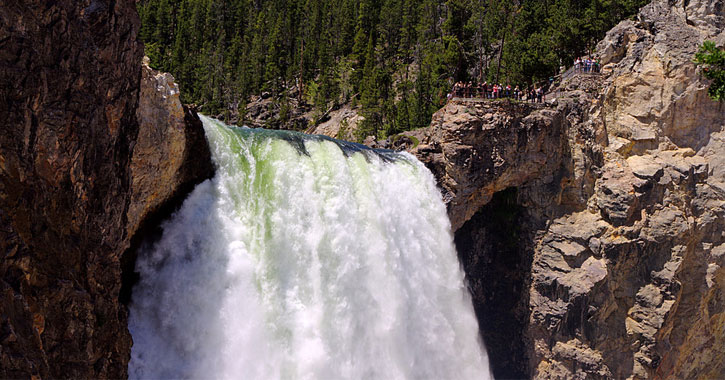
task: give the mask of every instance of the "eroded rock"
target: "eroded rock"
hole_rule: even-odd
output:
[[[512,326],[523,326],[526,330],[507,359],[491,360],[495,374],[518,377],[522,360],[528,360],[527,375],[536,378],[648,379],[717,378],[725,375],[723,352],[725,236],[725,113],[722,105],[707,98],[708,83],[699,74],[691,59],[704,38],[724,42],[722,0],[656,1],[642,9],[637,20],[623,22],[609,33],[597,50],[607,65],[604,76],[572,76],[559,85],[549,109],[535,110],[500,103],[452,102],[434,116],[431,128],[404,134],[421,141],[414,149],[408,142],[402,143],[435,173],[448,206],[484,337],[493,353]],[[501,230],[498,225],[511,226],[511,217],[486,202],[512,190],[516,195],[510,206],[515,211],[515,228]],[[506,304],[486,290],[487,283],[499,290],[501,282],[513,290],[498,291],[523,299]],[[485,311],[505,313],[509,323],[483,315]],[[505,304],[513,311],[503,312],[496,308]]]
[[[151,68],[144,62],[141,75],[139,104],[136,113],[139,124],[139,134],[135,144],[131,165],[132,196],[128,211],[128,222],[127,229],[131,237],[139,229],[140,224],[166,202],[175,197],[183,196],[202,180],[211,177],[213,170],[209,149],[204,134],[202,124],[195,112],[182,105],[180,101],[178,86],[170,74],[159,72]]]

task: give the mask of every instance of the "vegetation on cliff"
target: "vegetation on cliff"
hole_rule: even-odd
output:
[[[362,126],[366,133],[383,136],[427,125],[433,112],[442,105],[453,81],[478,80],[523,84],[547,78],[588,50],[615,23],[634,14],[647,0],[557,0],[545,2],[530,0],[415,0],[334,0],[255,1],[245,0],[143,0],[138,3],[143,25],[140,33],[153,67],[173,73],[181,85],[184,102],[200,104],[202,112],[242,114],[250,96],[268,92],[281,102],[280,110],[289,110],[290,99],[306,101],[322,113],[337,104],[351,102],[361,105],[365,121]]]
[[[713,99],[721,101],[725,100],[725,51],[718,48],[714,42],[710,41],[705,41],[695,56],[695,64],[704,66],[703,75],[707,78],[713,80],[707,94]]]

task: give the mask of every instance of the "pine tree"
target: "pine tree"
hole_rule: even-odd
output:
[[[352,101],[361,106],[366,133],[383,136],[426,125],[434,111],[443,104],[453,82],[460,80],[494,80],[524,86],[555,74],[561,64],[571,64],[574,58],[587,53],[609,28],[621,19],[633,16],[646,0],[254,0],[138,0],[137,5],[142,22],[139,33],[153,67],[168,71],[175,75],[181,87],[183,101],[196,103],[205,112],[243,111],[251,96],[270,91],[281,107],[288,107],[292,88],[298,88],[297,100],[306,100],[322,113],[340,102]]]
[[[694,61],[697,65],[703,67],[703,75],[712,81],[708,91],[709,96],[714,100],[725,101],[725,50],[719,49],[713,41],[705,41],[696,54]]]

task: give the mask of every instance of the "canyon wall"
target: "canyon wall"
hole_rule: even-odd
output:
[[[453,101],[434,116],[432,126],[395,139],[426,163],[438,177],[456,234],[456,240],[496,376],[550,379],[591,378],[649,379],[716,378],[725,376],[725,225],[725,106],[707,98],[707,84],[691,61],[700,43],[708,38],[723,46],[724,9],[722,0],[684,1],[655,1],[642,9],[636,20],[623,21],[596,48],[605,66],[604,75],[578,74],[563,81],[548,96],[544,110],[506,102]]]
[[[0,136],[0,235],[2,303],[0,377],[117,377],[125,374],[126,357],[131,341],[125,330],[125,316],[118,306],[120,270],[119,261],[126,239],[125,223],[130,181],[129,165],[138,127],[135,117],[142,47],[135,39],[139,24],[132,1],[68,1],[12,1],[2,6],[0,33],[0,64],[2,89],[0,115],[7,127]]]
[[[725,375],[725,136],[725,106],[707,98],[707,84],[691,61],[698,45],[707,38],[725,44],[723,0],[654,0],[638,16],[615,27],[596,49],[606,65],[604,75],[576,75],[559,84],[543,106],[496,102],[452,102],[434,115],[431,127],[397,136],[386,146],[411,150],[435,173],[447,202],[459,252],[497,377],[570,378],[711,378]],[[198,117],[180,104],[174,78],[142,65],[134,1],[7,1],[0,8],[0,116],[8,125],[0,143],[0,378],[37,377],[124,378],[131,345],[125,306],[133,283],[135,247],[194,185],[213,173]]]
[[[145,219],[164,207],[179,189],[210,175],[211,167],[200,124],[188,128],[177,96],[172,107],[173,124],[160,109],[143,111],[149,100],[142,101],[137,122],[143,46],[136,39],[139,23],[134,1],[8,1],[0,5],[0,116],[7,126],[0,136],[0,334],[0,378],[123,378],[126,374],[131,342],[126,325],[126,308],[118,301],[122,285],[121,259]],[[145,81],[141,93],[160,93],[173,87],[160,78]],[[190,169],[153,167],[160,154],[181,155],[160,165],[176,165]],[[195,115],[187,113],[188,120],[194,122]],[[170,132],[174,126],[182,132]]]

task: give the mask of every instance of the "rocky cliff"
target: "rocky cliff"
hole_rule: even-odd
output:
[[[126,231],[131,243],[121,258],[122,272],[122,284],[120,300],[125,306],[130,300],[131,288],[138,279],[134,267],[137,255],[137,250],[143,242],[153,238],[158,234],[161,223],[178,207],[197,184],[213,175],[214,170],[202,123],[195,111],[181,104],[179,88],[172,75],[154,70],[148,66],[148,58],[145,57],[141,69],[140,92],[139,103],[136,112],[139,128],[130,165],[131,179],[130,198],[127,211]]]
[[[144,219],[161,208],[182,186],[209,175],[208,152],[178,148],[205,145],[201,130],[184,123],[180,104],[158,106],[167,100],[144,100],[138,113],[142,47],[136,40],[138,21],[134,1],[29,1],[7,1],[0,6],[0,116],[7,126],[0,136],[0,345],[0,378],[124,378],[132,340],[126,329],[126,308],[118,301],[122,283],[121,258]],[[172,88],[164,78],[147,79],[151,74],[145,71],[142,93],[162,93]],[[180,179],[175,163],[154,164],[160,161],[159,153],[173,155],[181,167],[193,167],[188,161],[200,160],[208,163],[181,171],[190,175]]]
[[[707,98],[707,87],[691,60],[704,39],[715,40],[722,47],[725,10],[722,0],[655,1],[642,9],[636,20],[625,21],[612,30],[597,48],[605,66],[605,76],[578,74],[564,81],[550,95],[544,110],[505,102],[452,102],[434,116],[432,126],[391,142],[407,148],[429,166],[438,177],[456,233],[456,240],[495,373],[498,377],[664,379],[725,377],[725,225],[725,107]]]
[[[411,150],[436,173],[448,205],[460,258],[465,269],[494,370],[498,377],[571,378],[715,378],[725,376],[725,127],[725,107],[706,98],[706,84],[690,60],[704,38],[725,44],[723,0],[656,0],[641,11],[636,20],[625,21],[611,31],[597,49],[607,67],[605,76],[575,75],[559,85],[543,107],[505,102],[452,102],[434,116],[431,127],[395,137],[388,145]],[[142,234],[149,231],[195,183],[211,175],[212,170],[198,117],[180,104],[173,78],[141,65],[141,47],[135,40],[138,23],[133,1],[46,1],[9,1],[0,6],[0,116],[8,125],[0,140],[0,378],[37,377],[124,378],[131,344],[124,306],[133,277],[134,248]],[[351,110],[338,119],[360,120]]]

